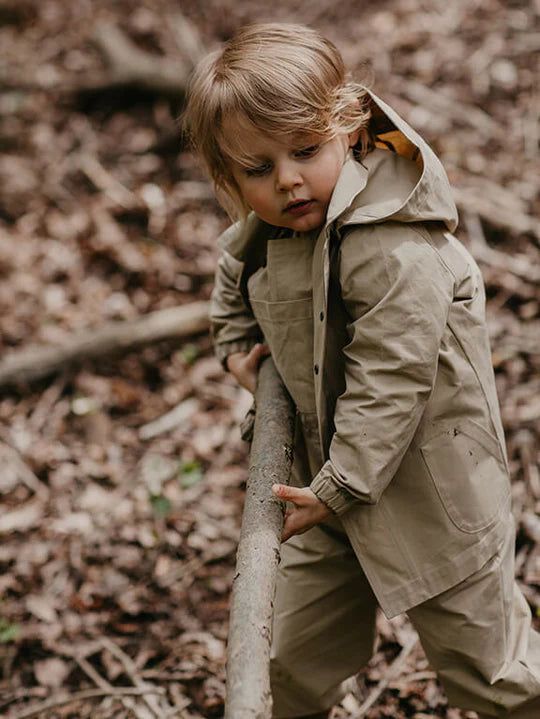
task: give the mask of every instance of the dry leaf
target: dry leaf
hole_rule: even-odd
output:
[[[34,673],[39,685],[54,688],[60,688],[71,671],[68,663],[58,658],[54,657],[43,660],[34,662]]]

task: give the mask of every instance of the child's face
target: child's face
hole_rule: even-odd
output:
[[[232,160],[232,173],[245,201],[258,217],[270,224],[302,232],[313,230],[324,225],[329,203],[348,151],[358,141],[358,133],[346,134],[342,133],[331,139],[322,141],[315,136],[306,135],[301,137],[295,136],[271,137],[252,127],[235,128],[241,135],[241,146],[249,148],[250,164],[244,165]],[[226,133],[234,142],[233,135]]]

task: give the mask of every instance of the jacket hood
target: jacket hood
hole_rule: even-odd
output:
[[[450,186],[442,164],[428,145],[396,112],[368,89],[372,114],[370,125],[376,140],[376,148],[360,162],[356,161],[351,153],[345,162],[332,196],[327,215],[327,225],[335,222],[338,227],[351,224],[364,224],[391,220],[405,222],[439,221],[444,223],[452,233],[456,228],[458,217]]]

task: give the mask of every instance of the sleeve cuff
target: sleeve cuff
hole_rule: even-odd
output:
[[[332,510],[338,516],[343,514],[354,505],[358,504],[360,500],[356,498],[345,488],[337,484],[328,471],[323,467],[310,484],[310,488],[318,498]]]
[[[255,338],[245,338],[247,339],[236,340],[224,343],[216,344],[214,347],[214,351],[224,370],[228,371],[226,364],[227,357],[232,354],[238,352],[248,352],[257,344],[262,340]]]

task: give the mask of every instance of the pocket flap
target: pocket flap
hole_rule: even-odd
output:
[[[499,441],[484,428],[471,420],[463,420],[438,432],[422,442],[420,450],[441,500],[450,518],[458,528],[465,532],[477,532],[490,526],[498,517],[510,494],[510,485]]]

